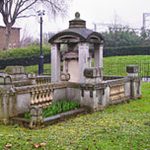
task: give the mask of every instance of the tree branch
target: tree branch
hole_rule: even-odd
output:
[[[22,18],[23,18],[35,17],[37,15],[24,15],[22,16],[18,16],[17,19]]]
[[[4,4],[4,0],[1,0],[0,3],[0,12],[1,14],[2,10]]]
[[[32,15],[30,13],[26,15],[24,12],[32,8],[32,9],[39,5],[40,3],[44,4],[44,5],[50,13],[50,15],[53,14],[55,16],[60,13],[62,14],[66,12],[66,1],[68,0],[0,0],[0,13],[2,14],[3,20],[3,21],[5,24],[8,32],[5,34],[7,35],[6,42],[6,50],[8,47],[9,41],[9,37],[11,33],[9,32],[16,21],[16,19],[23,18],[27,18],[33,16],[35,16],[34,14]]]
[[[23,10],[18,11],[17,16],[18,16],[23,12],[28,9],[32,6],[38,1],[36,0],[35,0],[31,3],[28,4],[30,5],[28,5],[22,9]],[[20,6],[20,8],[21,8],[21,7]]]

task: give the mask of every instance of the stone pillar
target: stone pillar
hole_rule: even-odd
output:
[[[129,77],[138,77],[138,75],[139,69],[137,65],[128,65],[126,68],[126,70],[128,74]]]
[[[141,80],[139,76],[138,78],[138,73],[139,69],[137,65],[131,65],[127,66],[126,70],[128,74],[128,78],[130,79],[130,97],[133,98],[137,98],[141,97]]]
[[[60,51],[57,44],[53,44],[51,47],[51,82],[59,82],[60,80]]]
[[[109,105],[110,97],[110,87],[108,85],[104,87],[103,95],[101,92],[101,98],[102,104],[100,104],[104,107]]]
[[[32,128],[33,128],[39,125],[42,125],[43,121],[42,110],[43,109],[37,106],[32,106],[30,109],[31,120],[30,121],[29,127]]]
[[[91,110],[94,111],[102,109],[108,105],[109,105],[109,100],[110,90],[109,86],[105,85],[108,83],[97,84],[93,84],[87,83],[89,84],[81,84],[81,99],[80,103],[82,107],[83,106],[87,107]]]
[[[95,67],[98,67],[103,68],[103,44],[98,45],[100,46],[95,46],[94,58],[95,60]]]
[[[90,58],[89,51],[89,44],[87,43],[80,43],[78,44],[79,58],[79,72],[80,76],[79,74],[80,82],[81,83],[85,82],[85,78],[83,73],[85,68],[91,67],[89,66],[90,62],[89,64],[90,59],[88,58]]]

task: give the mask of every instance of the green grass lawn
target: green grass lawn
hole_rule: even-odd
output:
[[[34,147],[41,145],[38,149],[45,150],[103,150],[150,150],[150,83],[143,83],[142,88],[142,95],[143,95],[141,99],[134,100],[129,103],[122,104],[110,106],[103,111],[96,112],[91,114],[84,115],[80,115],[76,117],[42,129],[36,130],[31,130],[19,127],[16,125],[12,126],[8,126],[0,125],[0,150],[3,150],[6,144],[12,150],[30,150],[37,149]]]
[[[34,65],[32,66],[27,66],[25,67],[25,71],[28,73],[38,74],[38,65]],[[44,74],[50,74],[51,72],[51,65],[49,64],[44,64]]]
[[[149,55],[139,55],[137,56],[118,56],[108,57],[104,57],[104,75],[120,75],[124,76],[127,75],[126,72],[126,66],[132,64],[140,65],[138,66],[141,68],[140,75],[144,75],[145,74],[150,76],[150,71],[148,73],[147,70],[150,70],[150,57]],[[35,66],[30,66],[26,67],[26,71],[29,73],[35,73],[37,74],[38,69],[38,65],[33,65]],[[44,66],[45,72],[46,74],[50,74],[50,64],[45,64]]]
[[[126,72],[126,66],[129,65],[138,65],[141,70],[140,73],[140,75],[144,76],[145,75],[149,75],[150,77],[150,55],[135,55],[133,56],[118,56],[108,57],[104,57],[104,74],[107,75],[127,75]],[[148,71],[149,69],[149,73]]]

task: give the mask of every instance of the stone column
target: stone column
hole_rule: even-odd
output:
[[[85,82],[85,78],[83,73],[85,68],[91,67],[88,65],[91,64],[87,61],[89,61],[90,54],[89,56],[89,44],[87,43],[80,43],[78,44],[79,58],[79,72],[80,76],[79,74],[80,79],[80,83],[81,83]]]
[[[95,67],[98,67],[103,68],[103,44],[98,45],[100,46],[95,46],[94,58],[95,60]]]
[[[51,47],[51,82],[59,82],[60,80],[60,53],[59,48],[57,44],[53,44]]]
[[[128,74],[129,77],[138,77],[139,67],[136,65],[128,65],[126,68],[126,70]]]
[[[137,65],[128,65],[126,69],[127,73],[128,73],[128,77],[130,80],[130,97],[133,98],[137,98],[141,97],[141,80],[139,76],[138,75],[139,69]]]

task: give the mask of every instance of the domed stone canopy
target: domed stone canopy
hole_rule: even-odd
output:
[[[75,19],[74,19],[70,21],[69,22],[69,28],[60,32],[55,35],[50,39],[49,38],[49,43],[76,43],[80,42],[97,43],[103,43],[104,40],[101,34],[97,32],[95,32],[91,30],[86,28],[86,21],[85,21],[81,19],[80,18],[80,14],[77,12],[75,15]]]
[[[78,82],[82,83],[85,82],[84,69],[94,67],[98,69],[101,74],[101,75],[99,79],[102,80],[103,57],[103,44],[104,40],[101,34],[99,33],[86,28],[86,21],[80,19],[80,13],[77,12],[75,15],[75,19],[69,21],[69,28],[60,32],[56,34],[50,39],[49,38],[49,43],[51,43],[51,65],[52,73],[51,78],[52,76],[52,82],[56,82],[61,80],[61,77],[60,79],[62,73],[70,76],[69,82]],[[93,57],[94,59],[94,63],[92,63],[93,61]]]

